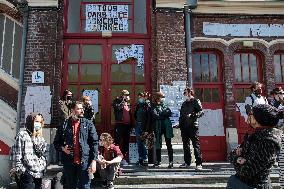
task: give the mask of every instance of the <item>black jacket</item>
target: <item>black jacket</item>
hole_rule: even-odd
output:
[[[87,169],[90,164],[92,160],[97,160],[98,154],[98,136],[95,128],[92,122],[86,118],[82,118],[81,120],[80,118],[80,130],[79,137],[80,149],[80,153],[82,169],[83,170]],[[66,145],[71,146],[73,146],[73,136],[72,119],[71,117],[68,119],[66,119],[63,125],[57,129],[56,135],[53,143],[56,149],[62,153],[62,160],[63,164],[72,164],[74,159],[73,153],[68,155],[63,152],[62,151],[62,147]]]
[[[233,150],[229,155],[229,161],[233,164],[236,171],[236,175],[240,180],[249,185],[259,189],[264,189],[269,188],[268,185],[269,176],[271,167],[273,166],[280,151],[281,145],[281,131],[275,128],[267,128],[263,129],[259,129],[254,133],[245,139],[241,145],[242,149],[240,156],[236,155],[236,150]],[[237,163],[237,159],[240,157],[244,158],[247,161],[241,165]]]
[[[121,97],[117,97],[113,102],[112,106],[113,106],[114,111],[115,121],[119,122],[123,121],[123,99]],[[131,106],[128,104],[130,111],[129,110],[130,117],[131,119]]]
[[[198,126],[198,123],[197,118],[201,117],[204,113],[203,112],[201,103],[199,99],[193,98],[192,99],[184,101],[181,107],[180,112],[179,125],[181,129],[190,127],[194,126]],[[191,116],[190,117],[187,115],[191,114]]]
[[[142,103],[137,103],[136,106],[134,113],[134,117],[136,121],[142,122],[142,131],[145,132],[149,132],[151,129],[151,104],[146,102]]]

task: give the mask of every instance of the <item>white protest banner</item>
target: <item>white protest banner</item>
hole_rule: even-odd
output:
[[[93,4],[86,4],[86,24],[85,31],[89,32],[96,31],[118,31],[127,32],[128,30],[128,5],[113,5]]]

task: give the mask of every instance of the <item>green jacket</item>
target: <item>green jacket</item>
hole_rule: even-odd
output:
[[[160,141],[161,134],[162,130],[162,128],[165,128],[165,137],[168,138],[173,138],[174,136],[173,131],[172,124],[169,118],[170,117],[172,113],[171,111],[165,104],[161,103],[162,104],[153,104],[152,107],[152,127],[153,127],[156,139],[156,141]],[[157,144],[156,142],[156,147],[157,149],[161,148],[161,144]]]

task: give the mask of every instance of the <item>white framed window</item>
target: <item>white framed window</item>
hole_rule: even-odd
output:
[[[6,72],[8,74],[17,79],[19,78],[20,68],[21,47],[22,45],[22,25],[9,16],[2,14],[0,14],[0,68]]]

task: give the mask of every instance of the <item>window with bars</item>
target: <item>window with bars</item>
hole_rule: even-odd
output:
[[[104,31],[111,31],[115,33],[147,34],[147,19],[146,12],[147,0],[68,0],[67,6],[68,10],[67,15],[67,33],[98,33]],[[117,29],[117,27],[123,27],[123,29]],[[92,15],[91,17],[88,17],[88,13]],[[122,12],[122,8],[124,11]]]
[[[5,15],[1,14],[0,15],[0,65],[2,70],[3,70],[10,75],[17,79],[19,78],[20,68],[20,63],[22,36],[22,26],[11,18]]]
[[[193,55],[193,76],[195,92],[195,96],[201,100],[201,102],[213,103],[217,103],[221,101],[222,92],[221,87],[222,83],[221,82],[220,63],[220,59],[219,55],[215,52],[195,52]]]
[[[275,82],[278,83],[284,83],[284,53],[282,52],[283,53],[278,53],[274,55],[274,66]]]

